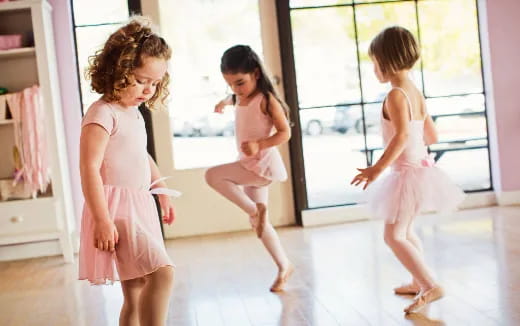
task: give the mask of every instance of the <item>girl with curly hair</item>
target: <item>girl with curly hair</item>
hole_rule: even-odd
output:
[[[148,24],[137,18],[111,34],[101,50],[91,57],[87,75],[91,80],[92,89],[102,97],[91,105],[83,119],[80,143],[80,174],[85,203],[82,217],[79,262],[79,279],[87,279],[93,284],[107,284],[120,279],[124,298],[120,316],[120,325],[165,325],[169,300],[173,284],[173,265],[164,246],[156,206],[151,194],[158,194],[164,222],[169,224],[173,222],[174,212],[158,168],[147,152],[147,140],[144,121],[137,107],[144,102],[151,108],[166,99],[169,76],[167,70],[171,50],[163,38],[154,33]]]

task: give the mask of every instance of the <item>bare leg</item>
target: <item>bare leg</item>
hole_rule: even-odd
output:
[[[119,326],[139,326],[139,316],[138,312],[139,302],[140,295],[145,284],[145,281],[143,277],[139,278],[123,281],[121,283],[124,298],[124,302],[121,310],[119,322]]]
[[[142,290],[139,302],[139,319],[142,326],[146,325],[155,326],[164,326],[166,322],[170,297],[173,286],[174,275],[172,266],[166,266],[160,268],[156,271],[148,275],[144,276],[145,282],[144,288]]]

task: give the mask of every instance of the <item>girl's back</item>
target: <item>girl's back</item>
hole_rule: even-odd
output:
[[[421,93],[413,86],[411,87],[407,87],[408,91],[403,88],[395,87],[388,93],[387,97],[394,92],[400,92],[406,99],[407,107],[406,109],[409,113],[408,138],[404,150],[393,164],[394,167],[403,164],[419,164],[424,159],[427,154],[427,148],[424,139],[424,132],[425,120],[427,116],[424,100]],[[387,146],[396,132],[391,122],[387,117],[385,108],[383,109],[382,126],[383,140],[385,147]],[[383,105],[386,106],[386,98]],[[407,94],[412,94],[411,96]]]

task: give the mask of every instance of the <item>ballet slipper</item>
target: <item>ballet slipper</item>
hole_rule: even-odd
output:
[[[280,272],[277,277],[270,289],[271,292],[279,292],[283,291],[286,283],[289,278],[290,278],[294,271],[294,267],[290,262],[288,267],[285,272]]]
[[[394,293],[398,295],[415,295],[419,294],[420,290],[420,287],[412,283],[413,284],[407,284],[394,288]]]
[[[443,297],[444,293],[443,289],[439,286],[436,286],[428,290],[420,293],[415,299],[413,303],[404,309],[405,313],[409,313],[418,312],[428,304],[437,300]]]

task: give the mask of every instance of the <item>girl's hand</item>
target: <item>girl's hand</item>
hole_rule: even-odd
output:
[[[381,173],[383,171],[376,166],[372,166],[364,169],[356,169],[361,172],[352,179],[351,184],[352,185],[357,186],[363,183],[365,183],[363,187],[364,191],[368,186],[370,184],[377,179],[377,178]]]
[[[241,149],[243,153],[247,156],[253,156],[257,154],[260,150],[260,145],[258,141],[246,141],[241,144]]]
[[[224,111],[224,109],[227,104],[226,105],[225,101],[220,101],[220,102],[216,104],[214,109],[214,113],[217,113],[222,114]]]
[[[163,214],[162,218],[163,222],[169,225],[171,225],[175,219],[174,207],[173,206],[170,201],[169,196],[159,194],[158,197],[161,208]]]
[[[112,252],[115,251],[115,247],[118,242],[119,238],[118,232],[113,221],[108,219],[103,219],[95,222],[94,229],[94,246],[98,249],[104,251],[108,251]]]

